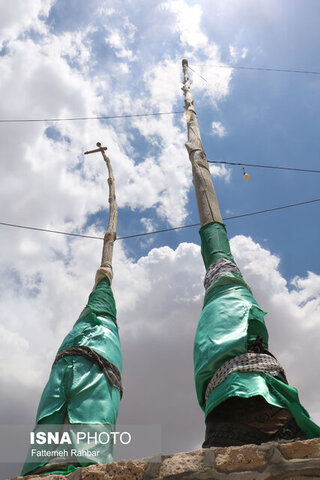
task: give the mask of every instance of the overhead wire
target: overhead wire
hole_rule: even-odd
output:
[[[83,238],[102,240],[105,238],[103,237],[83,234],[79,234],[70,232],[65,232],[57,230],[28,226],[19,224],[15,224],[4,222],[0,222],[0,225],[43,232]],[[320,198],[316,199],[277,207],[247,213],[223,218],[223,221],[225,221],[256,215],[279,210],[295,207],[303,205],[315,203],[320,201]],[[196,223],[194,224],[190,224],[158,230],[119,237],[117,237],[117,240],[122,240],[150,235],[172,231],[188,228],[195,227],[200,225],[200,223]]]
[[[55,118],[26,119],[0,119],[0,123],[24,123],[47,122],[75,121],[94,120],[103,120],[127,118],[168,115],[182,114],[185,111],[173,111],[171,112],[166,112],[134,114],[114,115],[109,115],[86,117],[77,117]],[[232,65],[224,65],[210,64],[194,63],[193,66],[197,66],[206,67],[245,70],[265,71],[304,74],[320,75],[320,71],[299,70],[275,68],[259,67],[238,66]],[[189,69],[198,75],[208,84],[207,80],[203,76],[188,65]]]
[[[188,65],[188,67],[191,71],[195,73],[207,83],[208,83],[206,79],[199,73],[194,70]]]
[[[252,164],[240,162],[217,161],[212,160],[208,160],[207,159],[208,163],[217,164],[223,164],[237,166],[247,166],[256,168],[260,168],[275,169],[281,170],[296,171],[301,172],[316,173],[320,173],[320,170],[310,169],[296,168],[270,165],[266,165]],[[198,72],[194,70],[188,65],[188,68],[197,75],[201,78],[207,83],[208,83],[206,79]],[[308,73],[306,72],[302,72],[302,71],[299,73]],[[245,67],[240,67],[243,68],[247,68]],[[280,71],[281,70],[276,70],[276,71]]]
[[[184,111],[174,111],[170,112],[147,113],[139,114],[110,115],[104,116],[80,117],[54,118],[28,119],[0,119],[0,123],[19,123],[42,122],[76,121],[91,120],[97,120],[118,119],[122,118],[145,117],[149,116],[172,115],[184,113]],[[230,69],[264,71],[303,74],[320,75],[320,71],[314,71],[294,69],[269,68],[265,67],[252,67],[246,66],[224,65],[211,64],[193,63],[193,66],[197,66],[206,67]],[[189,69],[201,77],[204,81],[208,83],[206,79],[199,73],[194,70],[188,65]]]
[[[184,111],[174,111],[170,112],[146,113],[138,114],[134,114],[114,115],[104,116],[82,117],[59,118],[25,119],[0,119],[0,123],[13,123],[46,122],[53,122],[70,121],[93,120],[119,119],[123,118],[143,117],[180,114],[184,113]]]
[[[173,111],[171,112],[156,112],[137,114],[111,115],[105,116],[83,117],[55,118],[29,119],[0,119],[0,123],[24,123],[47,122],[75,121],[90,120],[102,120],[141,117],[181,114],[185,111]],[[208,64],[201,64],[195,63],[194,66],[210,67],[217,68],[229,68],[247,70],[269,71],[280,72],[320,75],[320,71],[310,71],[272,68],[239,66],[232,66]],[[4,222],[0,222],[0,225],[37,231],[91,239],[103,240],[104,237],[101,237],[62,231],[9,223]],[[316,173],[320,173],[320,170],[307,169],[266,165],[262,165],[239,162],[216,161],[208,160],[208,163],[215,164],[222,164],[242,166],[247,166],[259,168],[265,168],[294,171]],[[225,221],[260,214],[283,209],[319,202],[320,199],[313,200],[267,209],[229,217],[222,219]],[[197,223],[158,230],[119,237],[116,239],[122,240],[172,231],[201,225]],[[206,83],[207,81],[204,77],[194,70],[189,65],[189,69],[201,77]]]
[[[276,169],[281,170],[296,171],[301,172],[316,173],[320,173],[320,170],[298,168],[269,165],[250,164],[250,163],[235,162],[221,161],[208,160],[207,159],[208,163],[215,164],[223,164],[237,166],[248,166],[258,168]]]
[[[183,111],[174,111],[170,112],[147,113],[137,114],[111,115],[100,116],[84,117],[49,118],[31,119],[0,119],[0,123],[14,123],[49,122],[74,121],[93,120],[102,120],[126,118],[140,117],[181,114],[185,112]],[[193,63],[194,66],[230,69],[263,71],[278,72],[302,74],[320,75],[320,71],[314,71],[294,69],[269,68],[265,67],[252,67],[246,66],[224,65],[211,64]],[[189,69],[198,75],[208,84],[207,80],[203,76],[188,65]]]
[[[243,66],[225,65],[209,64],[193,63],[193,66],[209,67],[216,68],[227,68],[229,69],[248,70],[264,71],[277,72],[292,73],[303,74],[320,75],[320,71],[297,70],[289,69],[272,68],[262,67],[253,67]],[[189,67],[191,70],[190,66]]]
[[[212,160],[208,160],[207,159],[208,163],[217,164],[223,164],[237,166],[248,166],[258,168],[276,169],[281,170],[296,171],[301,172],[316,173],[320,173],[320,170],[308,169],[299,168],[287,167],[280,166],[266,165],[252,164],[240,162],[217,161]],[[194,70],[188,65],[188,68],[193,72],[200,77],[207,83],[208,83],[206,79],[199,73]]]

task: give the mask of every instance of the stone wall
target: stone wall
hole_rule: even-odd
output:
[[[161,455],[150,459],[117,462],[105,465],[95,465],[78,470],[67,476],[61,476],[53,475],[49,477],[43,475],[23,477],[16,477],[12,480],[19,480],[23,478],[27,480],[45,478],[49,480],[167,480],[200,480],[205,479],[220,480],[301,480],[320,479],[320,438],[289,443],[281,443],[271,442],[260,445],[247,445],[240,447],[232,447],[203,449],[190,452],[170,455]]]

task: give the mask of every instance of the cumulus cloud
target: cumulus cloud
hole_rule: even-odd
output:
[[[191,67],[193,59],[198,63],[200,53],[202,59],[201,63],[223,67],[227,66],[221,60],[221,55],[220,50],[217,44],[209,40],[207,36],[203,31],[202,20],[202,8],[200,4],[190,5],[184,0],[176,0],[160,4],[160,8],[170,11],[173,15],[174,20],[170,27],[179,34],[180,44],[187,48],[185,52],[185,56],[189,61]],[[221,100],[229,94],[229,86],[232,76],[232,68],[208,68],[205,66],[196,66],[197,71],[200,75],[196,74],[192,76],[192,88],[196,94],[202,94],[215,106]],[[201,77],[205,78],[205,82]]]
[[[23,31],[31,28],[35,31],[41,32],[45,30],[45,26],[41,19],[43,17],[47,16],[55,0],[35,0],[31,3],[27,4],[24,0],[12,0],[3,4],[1,8],[0,27],[0,50],[1,50],[3,43],[15,38]]]
[[[237,236],[231,240],[231,246],[236,260],[247,282],[252,286],[255,297],[262,307],[267,312],[266,321],[270,336],[269,343],[270,350],[276,355],[285,368],[290,384],[298,388],[301,399],[312,412],[318,423],[320,419],[320,410],[318,405],[314,373],[312,366],[318,362],[317,346],[320,340],[319,320],[320,306],[320,276],[309,271],[305,277],[296,277],[289,283],[281,274],[281,268],[280,258],[263,248],[249,237]]]
[[[181,66],[179,60],[168,57],[165,60],[151,67],[147,68],[146,72],[144,75],[144,80],[146,87],[150,94],[149,101],[155,107],[159,109],[159,111],[168,111],[172,110],[172,106],[176,104],[178,99],[181,98]]]
[[[5,188],[1,190],[1,203],[6,206],[4,216],[18,222],[27,221],[32,224],[45,226],[49,224],[62,227],[64,222],[70,223],[72,217],[74,227],[83,223],[87,214],[99,207],[96,200],[88,201],[92,189],[88,188],[94,177],[94,168],[80,172],[78,167],[81,163],[78,155],[83,149],[80,139],[72,135],[72,128],[64,125],[56,126],[44,123],[8,124],[1,129],[1,153],[3,160],[0,167],[3,175],[6,179]],[[3,99],[1,107],[2,118],[35,118],[72,116],[77,112],[81,115],[98,107],[97,99],[94,95],[94,85],[82,77],[76,69],[72,70],[56,49],[49,46],[47,42],[43,44],[35,44],[31,39],[25,42],[17,41],[11,43],[10,54],[2,58],[1,67],[2,80],[0,90]],[[20,75],[24,75],[24,82],[20,81]]]
[[[123,125],[117,124],[117,130],[112,126],[96,122],[76,123],[3,125],[2,133],[1,152],[5,161],[1,163],[7,178],[5,187],[1,192],[2,204],[10,205],[5,217],[20,221],[27,218],[29,224],[72,229],[80,228],[85,223],[87,215],[99,211],[105,204],[105,186],[101,173],[101,160],[96,158],[84,159],[80,153],[95,145],[97,139],[104,139],[115,162],[115,171],[119,206],[142,211],[147,208],[155,208],[158,215],[172,225],[183,222],[187,215],[186,207],[190,185],[190,170],[184,145],[186,134],[185,124],[178,124],[173,116],[135,120],[132,124],[149,144],[152,154],[136,160],[130,142],[136,136],[132,133],[128,134]],[[90,25],[86,30],[72,34],[66,31],[59,36],[48,32],[36,42],[30,38],[10,41],[10,54],[2,57],[1,72],[2,118],[36,118],[84,116],[92,116],[105,113],[104,103],[112,98],[115,108],[119,107],[120,112],[160,110],[170,111],[181,96],[180,65],[170,57],[146,70],[143,78],[147,93],[136,100],[132,91],[125,95],[111,84],[110,74],[89,76],[92,43],[90,37],[96,30]],[[134,39],[134,27],[127,20],[123,25]],[[16,176],[15,169],[18,162],[20,175]],[[20,192],[25,190],[25,184],[29,187],[21,197]],[[39,205],[39,196],[46,199]],[[9,201],[13,197],[17,198],[15,202]]]
[[[136,27],[130,22],[128,16],[122,17],[121,28],[113,27],[109,23],[106,25],[107,35],[105,39],[106,44],[110,46],[113,49],[116,56],[121,59],[126,59],[129,61],[134,61],[135,59],[132,49],[129,48],[129,45],[133,43],[136,31]],[[110,9],[106,15],[110,16],[114,15],[117,11]]]
[[[105,182],[101,174],[101,159],[93,156],[84,159],[80,153],[95,145],[97,139],[104,139],[115,161],[119,205],[143,209],[158,205],[163,218],[181,218],[185,216],[186,190],[187,176],[185,175],[175,183],[165,181],[164,160],[160,166],[158,159],[145,158],[135,170],[133,159],[126,155],[125,150],[130,150],[128,141],[121,129],[116,132],[113,127],[94,122],[78,123],[4,125],[2,129],[1,155],[4,159],[0,167],[6,178],[6,183],[0,194],[2,205],[6,205],[5,217],[17,222],[22,220],[35,225],[74,229],[84,224],[88,214],[98,211],[105,206]],[[82,45],[81,35],[71,42],[67,34],[58,39],[55,35],[37,44],[31,40],[11,42],[10,54],[2,58],[1,71],[2,118],[35,118],[85,116],[95,115],[102,108],[99,93],[101,86],[99,79],[89,79],[77,69],[71,68],[68,62],[81,50],[83,58],[88,55],[88,46]],[[179,182],[183,187],[181,205],[175,215],[166,204],[169,200],[161,195],[168,188],[171,197],[180,190]],[[182,133],[177,131],[175,144],[170,147],[176,161],[182,162],[181,155],[183,147],[178,147],[178,138],[183,146]],[[172,132],[163,121],[157,133],[165,137],[167,145],[178,128],[172,127]],[[28,72],[22,84],[19,79],[23,72]],[[39,202],[39,197],[46,201]],[[18,167],[19,175],[15,174]]]
[[[120,409],[119,423],[158,423],[162,425],[164,451],[170,452],[198,448],[202,440],[204,428],[203,415],[197,404],[194,390],[192,358],[193,339],[203,300],[203,279],[204,271],[199,246],[191,243],[181,243],[175,250],[167,246],[152,249],[149,254],[133,262],[119,242],[115,249],[114,269],[115,273],[113,287],[117,304],[124,363],[123,379],[126,391]],[[69,241],[63,239],[60,251],[68,251],[68,262],[54,255],[57,250],[41,246],[41,269],[25,254],[14,265],[20,279],[12,296],[5,288],[4,293],[10,315],[4,319],[2,337],[8,339],[3,355],[15,358],[12,365],[13,375],[2,376],[1,380],[7,391],[15,392],[15,386],[31,393],[29,398],[20,402],[18,406],[32,422],[32,406],[36,406],[40,388],[44,384],[57,348],[84,305],[93,280],[93,274],[100,256],[100,247],[96,241],[80,239]],[[248,237],[236,236],[231,240],[232,250],[240,268],[253,289],[256,299],[268,313],[266,320],[270,336],[270,349],[285,367],[291,384],[298,387],[301,399],[316,421],[320,415],[314,387],[315,377],[310,365],[317,360],[315,344],[319,339],[317,315],[320,281],[318,275],[311,273],[305,278],[296,277],[292,285],[287,284],[279,269],[280,259]],[[170,410],[161,399],[170,397]],[[25,364],[30,371],[25,376],[24,369]]]
[[[214,121],[216,122],[212,122],[212,134],[221,138],[222,137],[226,136],[227,134],[226,128],[224,126],[220,121]]]
[[[103,235],[103,228],[91,225],[91,218],[106,208],[107,198],[105,168],[99,155],[82,156],[82,152],[95,147],[97,140],[105,143],[113,165],[120,216],[133,211],[137,222],[149,230],[163,222],[176,226],[187,218],[188,195],[191,184],[191,171],[185,148],[186,126],[182,117],[160,116],[117,121],[112,124],[98,121],[49,123],[2,124],[0,133],[1,177],[5,180],[0,191],[3,221]],[[159,10],[170,14],[170,24],[157,26],[159,36],[170,31],[169,41],[179,37],[178,47],[142,63],[138,79],[131,73],[134,64],[140,60],[135,47],[137,32],[133,20],[125,15],[113,23],[120,10],[96,8],[94,14],[104,21],[107,13],[109,24],[104,28],[88,22],[89,26],[81,31],[54,31],[45,23],[52,1],[33,1],[26,11],[25,2],[17,1],[6,3],[2,33],[6,48],[1,58],[0,71],[1,118],[35,118],[89,116],[113,113],[140,113],[182,109],[181,64],[182,54],[192,62],[200,54],[204,62],[223,66],[220,49],[203,29],[202,5],[190,5],[183,0],[163,3]],[[125,244],[117,242],[114,254],[114,286],[124,357],[124,377],[125,393],[120,412],[119,423],[159,423],[163,425],[164,448],[169,452],[198,448],[203,438],[203,415],[196,402],[193,381],[192,351],[193,339],[203,299],[203,269],[199,246],[189,243],[152,249],[146,256],[132,260]],[[4,283],[1,294],[3,309],[0,341],[1,363],[9,366],[0,373],[3,398],[2,422],[14,417],[32,423],[40,394],[48,376],[57,348],[79,314],[93,285],[94,274],[99,263],[102,244],[98,240],[70,239],[63,236],[3,228],[0,255],[0,268]],[[239,265],[262,307],[269,311],[267,322],[270,334],[270,347],[286,368],[290,381],[299,387],[300,396],[316,419],[320,418],[310,363],[317,363],[315,343],[319,340],[317,313],[319,309],[319,276],[312,272],[288,282],[282,275],[280,259],[248,237],[234,237],[232,247]],[[206,99],[216,106],[229,95],[233,69],[198,69],[208,82],[192,74],[195,103]],[[211,173],[229,182],[231,172],[225,166],[210,165]],[[220,136],[224,130],[219,121],[212,128]],[[152,35],[144,30],[146,53]],[[231,56],[246,54],[242,48],[230,51]],[[147,209],[152,209],[152,222],[148,217]],[[99,64],[97,52],[105,56]],[[103,63],[115,67],[99,69]]]
[[[192,78],[193,90],[196,94],[202,94],[206,100],[209,100],[212,105],[217,108],[219,102],[226,98],[229,93],[231,78],[232,80],[233,71],[231,67],[229,69],[221,60],[220,52],[218,46],[214,44],[206,49],[207,54],[204,67],[197,67],[197,71],[200,75],[193,74]],[[205,81],[200,77],[204,77]]]
[[[248,49],[244,47],[240,48],[239,46],[235,45],[230,45],[229,47],[229,51],[231,59],[235,61],[239,60],[237,59],[245,59],[248,53]]]
[[[184,0],[173,0],[175,1],[165,2],[160,5],[160,8],[166,9],[175,14],[175,23],[172,29],[179,34],[180,42],[185,45],[194,48],[199,48],[207,46],[208,42],[208,37],[202,32],[201,25],[202,9],[200,4],[190,5]]]
[[[209,164],[209,169],[213,177],[220,177],[224,179],[227,183],[229,183],[231,178],[231,170],[228,168],[224,166],[226,165]]]
[[[141,217],[140,221],[145,228],[146,228],[146,232],[150,232],[154,230],[154,224],[150,218]]]

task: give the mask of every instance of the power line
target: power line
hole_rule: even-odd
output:
[[[37,231],[49,233],[59,234],[69,236],[80,237],[85,238],[102,240],[104,237],[93,236],[68,232],[61,231],[50,229],[41,228],[37,227],[33,227],[24,225],[7,223],[3,222],[0,222],[0,225],[18,228]]]
[[[208,83],[206,79],[199,73],[194,70],[188,65],[188,67],[191,71],[195,73],[207,83]]]
[[[98,120],[117,119],[123,118],[144,117],[151,116],[170,115],[181,114],[185,111],[174,111],[172,112],[146,113],[140,114],[131,114],[119,115],[105,116],[83,117],[58,118],[36,119],[0,119],[0,123],[22,123],[49,122],[72,121],[94,120]],[[305,74],[320,75],[320,71],[316,71],[298,70],[274,68],[240,66],[209,64],[194,63],[193,66],[197,66],[206,67],[230,69],[247,70],[264,71],[279,72],[292,73]],[[203,80],[207,82],[207,81],[204,77],[194,70],[188,65],[189,69],[200,76]]]
[[[320,170],[305,169],[299,168],[286,167],[267,165],[262,165],[246,163],[237,162],[219,161],[208,160],[207,159],[208,163],[217,164],[223,164],[239,166],[247,166],[259,168],[263,168],[276,169],[283,170],[296,171],[303,172],[316,173],[320,173]]]
[[[273,211],[280,210],[293,207],[319,202],[320,198],[308,201],[291,204],[283,206],[277,207],[272,208],[258,211],[239,215],[224,218],[223,220],[230,220],[244,217],[249,216],[265,213]]]
[[[320,75],[320,71],[316,71],[296,70],[289,69],[271,68],[259,67],[237,66],[233,66],[210,64],[200,64],[196,63],[192,65],[195,66],[207,67],[218,68],[227,68],[229,69],[248,70],[264,71],[279,72],[292,73],[305,74]]]
[[[93,236],[89,235],[66,232],[55,230],[41,228],[28,226],[23,225],[0,222],[0,225],[31,230],[64,235],[92,239],[103,240],[104,237]],[[231,220],[264,213],[280,210],[303,205],[319,202],[320,198],[312,200],[296,203],[278,207],[271,208],[253,212],[227,217],[223,218],[224,221]],[[158,230],[153,231],[149,232],[144,232],[127,236],[117,237],[117,240],[121,240],[139,237],[161,233],[187,228],[198,226],[201,224],[199,222],[194,224],[190,224]]]
[[[84,117],[57,118],[39,119],[0,119],[0,123],[20,123],[41,122],[51,122],[70,121],[93,120],[117,119],[120,118],[144,117],[153,116],[170,115],[181,114],[185,111],[173,111],[171,112],[148,113],[138,114],[130,114],[120,115],[106,116]]]

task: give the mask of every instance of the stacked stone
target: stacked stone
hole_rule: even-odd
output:
[[[239,447],[212,448],[197,450],[191,452],[168,455],[160,455],[149,459],[122,461],[104,465],[94,465],[80,469],[66,476],[50,475],[45,477],[49,480],[168,480],[259,480],[305,480],[320,479],[320,439],[309,440],[286,443],[269,442],[261,445],[247,445]],[[29,479],[39,480],[43,475],[23,477],[16,477],[11,480]]]

